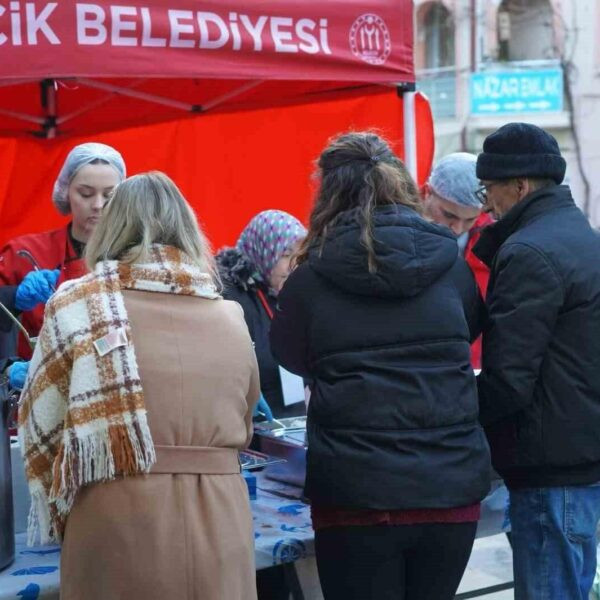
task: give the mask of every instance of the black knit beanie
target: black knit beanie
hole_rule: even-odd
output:
[[[556,139],[550,134],[537,126],[526,123],[510,123],[503,126],[486,138],[483,145],[483,152],[478,155],[476,170],[477,177],[481,180],[496,180],[520,177],[551,178],[558,184],[563,181],[566,169],[566,163],[560,152]]]

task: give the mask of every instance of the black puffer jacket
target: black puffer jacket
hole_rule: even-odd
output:
[[[511,209],[502,219],[484,231],[473,252],[492,268],[487,297],[489,317],[483,336],[483,372],[479,379],[481,419],[489,439],[495,468],[512,488],[589,484],[600,480],[600,237],[574,203],[568,186],[550,186],[534,193]]]
[[[255,268],[248,258],[234,248],[228,248],[219,252],[216,257],[219,274],[224,286],[223,295],[226,299],[238,302],[242,307],[251,338],[254,343],[260,375],[261,390],[275,417],[289,417],[301,415],[305,413],[304,403],[299,403],[288,406],[284,405],[279,372],[279,366],[272,355],[269,342],[269,332],[271,325],[271,320],[260,300],[257,291],[261,289],[266,300],[274,313],[276,305],[276,299],[268,293],[267,288],[252,278]]]
[[[360,241],[360,229],[353,210],[343,214],[331,232],[320,257],[316,250],[292,273],[279,297],[279,307],[270,333],[273,352],[286,368],[315,380],[309,410],[309,442],[306,494],[319,506],[383,509],[446,508],[469,505],[482,499],[489,489],[489,453],[484,434],[479,424],[475,378],[470,363],[470,342],[478,333],[477,316],[479,297],[471,272],[458,253],[456,239],[448,229],[428,223],[404,205],[378,208],[374,220],[378,269],[374,276],[367,271],[367,253]]]

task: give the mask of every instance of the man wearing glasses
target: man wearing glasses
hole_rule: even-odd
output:
[[[485,298],[489,276],[489,268],[473,254],[472,250],[484,227],[494,222],[488,213],[482,211],[483,205],[479,181],[476,175],[476,155],[461,152],[447,155],[437,163],[422,191],[424,215],[436,223],[447,226],[455,233],[460,250],[473,273],[482,296]],[[471,361],[474,368],[481,368],[481,337],[471,347]]]
[[[492,462],[509,487],[516,600],[587,599],[596,568],[596,529],[600,516],[600,238],[574,203],[569,186],[561,185],[567,167],[554,137],[538,127],[523,123],[509,123],[487,137],[477,161],[477,174],[483,187],[478,193],[499,220],[483,232],[473,251],[491,268],[487,299],[488,318],[483,335],[483,370],[479,378],[480,414],[492,451]]]

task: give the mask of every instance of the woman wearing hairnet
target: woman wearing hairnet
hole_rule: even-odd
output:
[[[21,236],[8,242],[0,252],[0,301],[16,315],[21,314],[21,322],[31,337],[37,336],[43,321],[45,303],[54,291],[63,281],[79,277],[86,272],[81,256],[86,243],[100,218],[103,207],[115,187],[125,178],[126,172],[125,164],[119,152],[109,146],[98,143],[84,143],[73,148],[67,157],[54,186],[53,201],[60,214],[71,215],[71,221],[60,229]],[[27,369],[27,363],[15,363],[10,369],[11,386],[18,388],[22,387]],[[25,337],[19,334],[18,355],[27,361],[32,354]],[[13,324],[7,317],[0,319],[0,330],[8,332]]]
[[[478,285],[481,295],[485,299],[489,277],[489,268],[473,254],[472,249],[478,240],[483,229],[494,222],[491,216],[484,211],[479,195],[480,182],[476,175],[476,156],[468,153],[458,152],[447,155],[437,163],[422,191],[422,203],[425,216],[438,224],[444,225],[451,229],[457,237],[459,249],[472,271]],[[472,344],[472,364],[474,368],[481,368],[481,336]]]

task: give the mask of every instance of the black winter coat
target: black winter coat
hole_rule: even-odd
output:
[[[291,417],[305,414],[305,408],[304,403],[299,403],[288,406],[284,405],[278,364],[272,355],[269,342],[269,333],[271,325],[271,320],[257,293],[260,288],[264,297],[274,313],[276,306],[276,299],[269,294],[267,288],[252,278],[255,269],[251,262],[234,247],[220,251],[216,258],[218,270],[224,287],[223,294],[224,298],[238,302],[242,307],[251,338],[254,342],[260,377],[261,391],[276,418]]]
[[[329,234],[321,255],[316,248],[288,279],[279,297],[279,306],[270,332],[273,353],[287,369],[314,380],[308,414],[308,448],[306,494],[315,505],[345,508],[395,509],[460,507],[482,500],[489,488],[489,450],[479,422],[475,378],[470,363],[470,341],[478,335],[477,314],[479,296],[471,272],[459,254],[456,239],[448,229],[427,222],[411,209],[399,205],[379,208],[373,220],[378,270],[375,275],[368,272],[366,251],[360,240],[360,230],[354,210],[342,214]]]
[[[484,230],[473,252],[492,268],[487,297],[489,320],[485,327],[483,341],[483,370],[479,383],[481,422],[486,428],[495,468],[512,488],[585,484],[600,481],[600,238],[574,203],[568,186],[552,186],[537,191],[511,209],[500,221]]]

